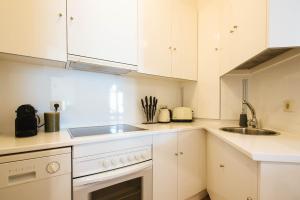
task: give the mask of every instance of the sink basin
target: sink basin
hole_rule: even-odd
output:
[[[251,128],[235,127],[224,127],[219,129],[227,132],[242,134],[247,135],[279,135],[279,133],[274,131],[262,129],[255,128]]]

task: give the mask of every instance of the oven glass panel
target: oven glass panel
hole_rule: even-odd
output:
[[[91,196],[91,200],[142,200],[142,178],[136,178],[138,179],[134,179],[124,182],[105,188],[92,192]]]

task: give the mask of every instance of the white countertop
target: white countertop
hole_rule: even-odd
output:
[[[238,122],[234,121],[208,120],[198,120],[192,123],[177,123],[163,124],[141,125],[132,124],[136,126],[149,129],[145,131],[141,131],[117,134],[113,134],[94,136],[81,137],[72,139],[66,129],[55,133],[46,133],[40,132],[37,136],[26,138],[16,138],[13,136],[0,135],[0,155],[10,154],[24,152],[61,147],[70,146],[86,143],[98,142],[102,142],[110,140],[123,139],[133,137],[167,133],[172,132],[200,129],[205,129],[210,134],[214,135],[246,155],[256,161],[290,162],[300,163],[300,134],[296,134],[282,133],[276,136],[259,136],[245,135],[229,133],[219,130],[220,127],[229,126],[236,126]]]

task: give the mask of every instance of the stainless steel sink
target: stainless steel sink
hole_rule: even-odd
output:
[[[262,129],[254,128],[252,128],[248,127],[250,128],[236,127],[224,127],[219,129],[227,132],[242,134],[249,135],[279,135],[279,133],[274,131]]]

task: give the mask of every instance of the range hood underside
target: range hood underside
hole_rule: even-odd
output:
[[[248,70],[253,68],[261,64],[266,62],[267,61],[272,59],[293,49],[294,48],[271,48],[267,49],[256,56],[245,62],[237,67],[236,70]]]

